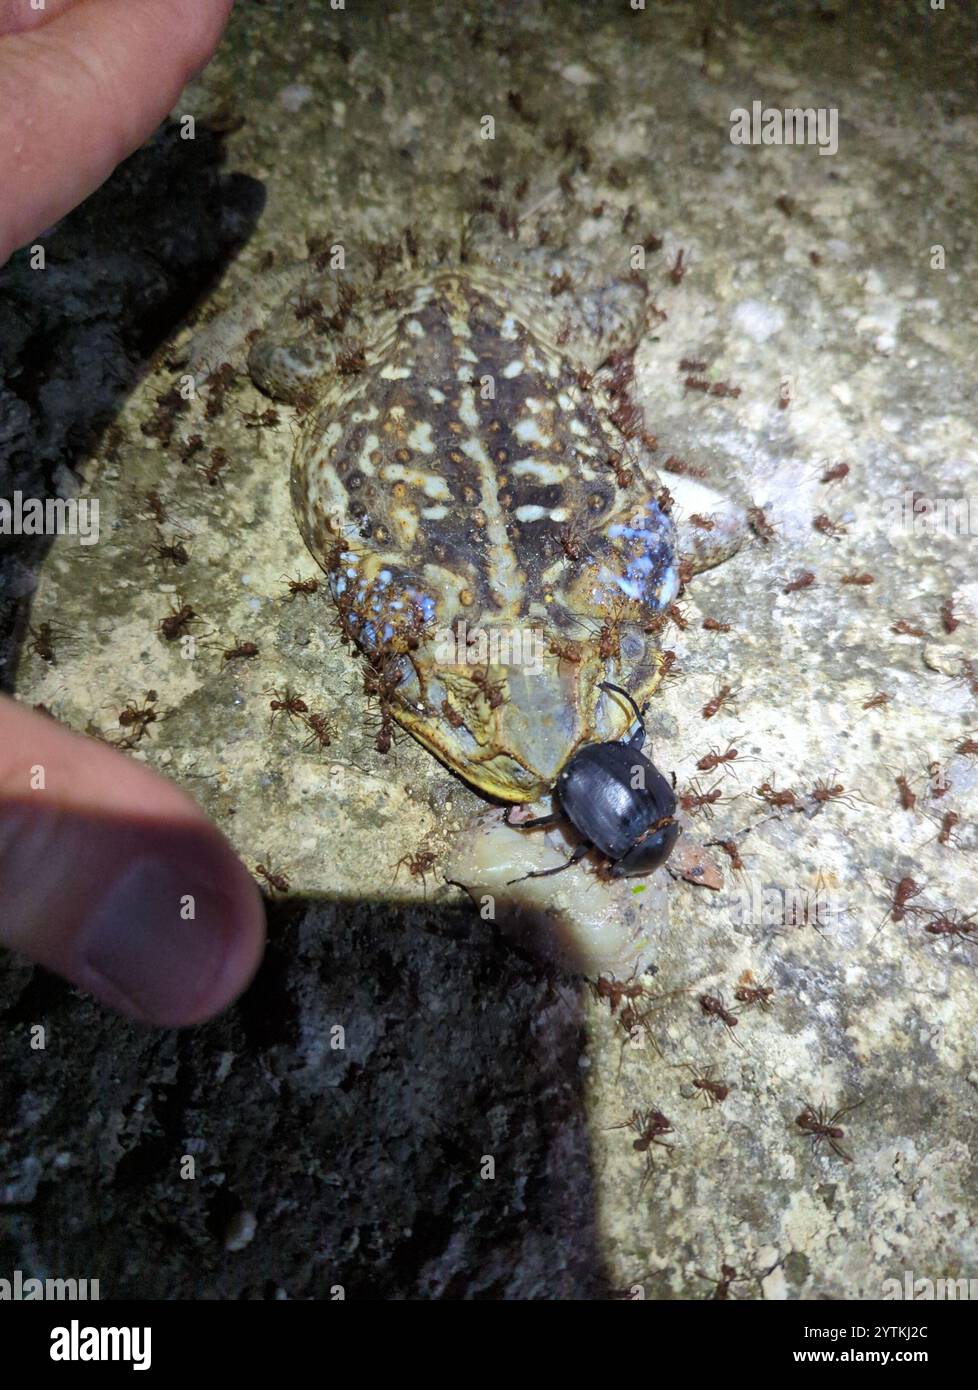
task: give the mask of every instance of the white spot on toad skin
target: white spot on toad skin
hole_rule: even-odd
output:
[[[429,387],[428,390],[431,400],[436,404],[444,404],[446,397],[442,391],[435,387]]]
[[[442,477],[397,463],[385,463],[380,471],[380,478],[386,482],[403,481],[415,487],[420,487],[428,497],[449,501],[451,495],[448,485]]]
[[[379,449],[380,443],[377,434],[369,434],[365,440],[358,461],[359,468],[367,476],[374,476],[376,470],[370,456],[375,451]],[[333,444],[341,431],[339,426],[331,426],[324,437],[326,444]],[[335,427],[337,433],[336,438],[329,438]]]
[[[418,518],[416,513],[408,507],[396,507],[391,509],[392,522],[397,529],[402,545],[406,548],[413,546],[416,537],[418,526]]]
[[[512,314],[505,316],[500,326],[500,337],[509,340],[516,338],[516,322]]]
[[[505,367],[502,373],[503,377],[507,379],[512,379],[520,375],[524,369],[524,363],[520,360],[514,360]]]
[[[517,609],[521,595],[522,579],[509,538],[505,517],[497,496],[497,474],[480,437],[476,434],[463,441],[462,448],[466,455],[478,464],[480,474],[481,492],[491,556],[490,581],[510,609]],[[463,407],[474,410],[470,391],[463,394]]]
[[[533,504],[526,504],[516,508],[514,513],[517,519],[521,522],[529,522],[539,520],[548,515],[547,509],[541,506]]]
[[[551,443],[550,438],[542,433],[536,421],[532,419],[521,419],[513,428],[513,434],[523,443],[536,443],[547,448]]]
[[[748,299],[737,305],[733,312],[733,322],[756,343],[762,343],[781,330],[785,322],[785,315],[781,309],[756,299]]]
[[[427,520],[443,520],[448,514],[448,508],[443,504],[439,504],[421,509],[421,517]]]
[[[460,398],[459,416],[462,423],[472,430],[478,430],[480,424],[478,412],[475,405],[474,394],[470,386],[463,388]]]
[[[418,421],[407,437],[407,446],[421,453],[430,454],[434,452],[435,446],[431,438],[431,423],[426,421]]]
[[[545,460],[538,460],[532,457],[517,460],[513,465],[511,471],[514,476],[535,475],[543,484],[557,484],[562,482],[568,477],[569,467],[565,464],[556,464]]]
[[[407,332],[416,337],[424,337],[425,331],[421,323],[415,319],[411,319],[406,322],[405,328]]]
[[[384,366],[379,374],[382,379],[387,380],[400,380],[410,378],[413,374],[412,369],[407,367]]]

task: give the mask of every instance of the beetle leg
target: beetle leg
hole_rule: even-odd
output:
[[[563,871],[579,862],[592,848],[591,842],[585,841],[576,847],[572,855],[565,863],[549,869],[540,871],[533,871],[517,879],[508,881],[507,886],[524,881],[529,878],[550,876]]]
[[[508,820],[508,811],[504,822],[508,826],[522,830],[526,830],[543,826],[551,826],[559,822],[563,818],[557,813],[552,813],[541,817],[533,818],[527,821],[514,823]]]
[[[628,746],[640,746],[645,738],[644,715],[648,707],[648,703],[640,710],[633,696],[626,690],[621,687],[610,682],[599,682],[599,689],[614,692],[625,697],[631,705],[635,713],[639,726],[637,732],[627,742]]]
[[[636,730],[626,742],[626,746],[641,750],[643,743],[644,745],[646,735],[645,730],[644,723],[640,722]]]

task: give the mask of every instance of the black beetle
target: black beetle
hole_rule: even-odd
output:
[[[611,862],[610,878],[650,872],[668,860],[681,831],[675,818],[676,798],[673,787],[640,750],[645,739],[644,712],[627,691],[609,682],[602,682],[598,688],[622,695],[632,704],[639,726],[630,737],[585,745],[572,755],[559,774],[552,794],[559,811],[513,826],[522,830],[551,825],[565,818],[585,837],[565,864],[527,874],[522,878],[550,876],[574,865],[595,847]]]

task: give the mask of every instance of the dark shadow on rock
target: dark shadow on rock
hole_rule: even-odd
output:
[[[100,1279],[102,1298],[330,1298],[336,1285],[351,1299],[586,1299],[607,1296],[595,1226],[593,1176],[582,1083],[583,1021],[575,984],[541,973],[467,908],[289,900],[269,903],[269,947],[250,991],[223,1017],[195,1030],[162,1033],[130,1025],[44,973],[0,962],[0,1061],[6,1094],[0,1153],[0,1247],[25,1271],[39,1260],[51,1271]],[[256,1216],[254,1236],[242,1249],[225,1248],[247,1212]],[[30,1052],[26,1036],[35,1021],[47,1027],[46,1051]],[[190,1154],[196,1176],[180,1175]]]
[[[181,139],[179,126],[169,122],[86,202],[31,244],[44,247],[45,269],[32,268],[30,247],[21,250],[0,271],[0,497],[50,498],[73,493],[72,473],[79,459],[112,448],[112,421],[158,351],[217,279],[254,229],[264,205],[264,186],[248,176],[225,172],[223,135],[198,124],[195,140]],[[8,593],[0,592],[0,687],[9,689],[14,656],[28,625],[26,600],[53,537],[0,536],[0,564],[11,577]]]

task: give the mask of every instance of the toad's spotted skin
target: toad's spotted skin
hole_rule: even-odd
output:
[[[678,589],[674,527],[655,499],[659,483],[638,440],[625,441],[613,423],[607,371],[590,377],[613,352],[634,346],[643,326],[645,291],[623,275],[579,302],[496,265],[497,269],[451,266],[372,290],[353,301],[329,278],[317,290],[324,316],[340,304],[338,333],[298,324],[295,303],[252,350],[250,365],[258,382],[277,395],[310,402],[293,458],[292,496],[302,535],[325,572],[345,626],[382,674],[384,694],[396,719],[468,781],[503,800],[529,800],[543,793],[580,742],[621,735],[630,715],[625,707],[596,690],[601,679],[625,685],[641,700],[655,688],[659,672],[658,650],[649,632]],[[608,464],[620,452],[628,474]]]

